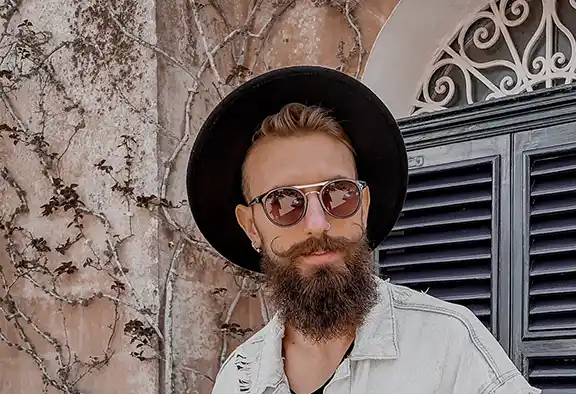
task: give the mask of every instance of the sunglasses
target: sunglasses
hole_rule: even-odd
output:
[[[271,222],[280,227],[287,227],[295,225],[301,221],[306,213],[308,205],[308,194],[317,193],[321,204],[325,212],[334,218],[343,219],[353,216],[358,210],[361,204],[361,192],[366,186],[365,181],[345,179],[337,179],[314,184],[297,186],[278,187],[256,197],[248,203],[249,207],[258,203],[263,205],[265,214]],[[314,188],[320,187],[320,190],[304,192],[300,189]]]

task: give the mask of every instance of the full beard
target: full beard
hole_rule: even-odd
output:
[[[300,332],[311,341],[324,342],[349,335],[353,335],[357,327],[361,325],[365,317],[377,301],[377,285],[373,272],[372,257],[365,236],[356,242],[345,238],[324,235],[319,238],[311,238],[292,247],[287,252],[265,252],[262,258],[262,269],[271,292],[271,300],[276,308],[282,321]],[[299,257],[311,254],[319,250],[338,252],[343,255],[343,261],[336,264],[328,264],[302,268],[297,263]]]

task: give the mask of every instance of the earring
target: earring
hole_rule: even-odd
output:
[[[253,240],[252,242],[252,246],[257,253],[260,253],[261,251],[261,249],[255,246],[255,244]]]

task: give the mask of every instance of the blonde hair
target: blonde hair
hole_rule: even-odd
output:
[[[298,103],[286,104],[278,113],[266,117],[252,139],[252,144],[247,153],[242,168],[242,188],[245,199],[248,200],[248,182],[245,165],[248,157],[256,145],[258,141],[264,137],[289,137],[297,135],[303,135],[311,133],[323,133],[333,136],[345,145],[352,153],[355,157],[355,151],[350,140],[337,120],[330,116],[327,110],[317,106],[308,106]]]

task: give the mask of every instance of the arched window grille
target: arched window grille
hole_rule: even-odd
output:
[[[414,101],[411,111],[413,115],[440,110],[557,86],[576,82],[576,0],[491,0],[488,4],[461,24],[452,38],[439,48],[436,56],[426,72],[420,89]]]

